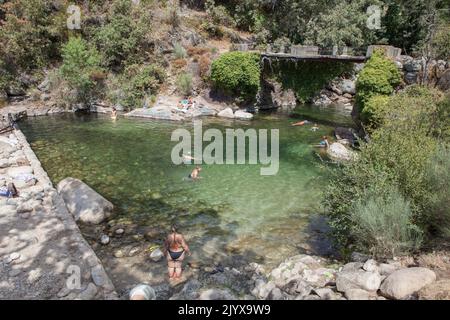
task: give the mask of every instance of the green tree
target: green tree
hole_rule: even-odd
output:
[[[62,51],[63,63],[60,68],[61,75],[68,83],[71,88],[77,91],[78,100],[87,101],[91,96],[92,91],[96,84],[96,82],[93,76],[94,74],[102,71],[100,67],[101,58],[95,47],[90,47],[86,41],[78,37],[73,37],[63,46]]]
[[[243,99],[247,101],[253,101],[255,98],[260,86],[260,76],[259,55],[254,53],[242,52],[230,52],[222,55],[217,59],[212,62],[211,71],[211,80],[215,88]]]
[[[371,112],[364,111],[366,103],[374,96],[379,95],[391,95],[396,87],[401,83],[401,76],[395,64],[390,60],[386,58],[382,52],[377,50],[373,54],[359,75],[356,85],[356,103],[359,110],[361,112],[367,116],[371,114]],[[371,120],[366,118],[362,120],[370,121]]]

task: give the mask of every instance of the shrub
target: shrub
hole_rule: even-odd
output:
[[[366,198],[358,201],[351,210],[350,217],[352,225],[352,235],[357,245],[358,249],[368,250],[372,255],[379,257],[393,257],[399,254],[407,253],[419,246],[422,238],[420,229],[412,223],[412,213],[409,204],[397,190],[391,187],[386,195],[378,195],[369,190]]]
[[[426,219],[430,225],[430,232],[435,233],[440,236],[450,237],[450,154],[450,146],[441,144],[427,167],[426,177],[429,187],[428,209],[426,213]]]
[[[210,19],[216,24],[221,24],[230,27],[234,27],[235,23],[233,19],[230,15],[225,7],[221,5],[216,5],[214,0],[207,0],[205,5],[206,9],[206,11]]]
[[[178,59],[173,61],[172,60],[172,64],[175,68],[179,69],[184,68],[187,64],[187,63],[186,59]]]
[[[186,96],[191,94],[192,90],[192,75],[187,73],[183,73],[178,77],[177,81],[177,85],[178,89],[182,94]]]
[[[62,48],[63,63],[61,66],[60,71],[62,76],[67,82],[70,88],[76,90],[80,101],[85,101],[90,98],[90,95],[96,84],[96,82],[92,76],[100,72],[101,72],[100,63],[101,59],[99,54],[95,48],[90,48],[86,41],[80,38],[76,37],[70,39]]]
[[[356,103],[360,112],[363,112],[366,104],[372,96],[379,95],[391,95],[396,87],[401,83],[401,76],[395,64],[390,60],[385,57],[382,51],[376,50],[371,57],[361,72],[356,83],[356,88],[357,92],[356,97]]]
[[[379,95],[375,95],[370,97],[366,103],[364,108],[361,113],[361,118],[364,123],[368,124],[369,128],[374,128],[378,127],[381,123],[382,119],[383,119],[388,108],[389,100],[389,96]]]
[[[206,21],[206,22],[202,24],[202,28],[210,37],[218,39],[222,39],[224,36],[224,32],[222,28],[220,26],[213,23],[209,21]]]
[[[430,235],[430,231],[435,218],[442,216],[440,212],[435,210],[429,202],[438,204],[446,199],[431,201],[430,195],[446,185],[438,183],[434,185],[430,182],[429,163],[436,151],[439,142],[437,133],[442,132],[442,128],[448,120],[444,119],[439,106],[442,102],[442,95],[436,91],[420,87],[412,87],[402,92],[389,98],[380,118],[380,126],[372,132],[370,143],[362,144],[358,159],[354,162],[343,165],[333,170],[331,180],[326,192],[326,200],[327,212],[334,237],[342,249],[358,242],[352,236],[352,230],[354,223],[351,218],[352,210],[357,203],[367,203],[367,190],[375,189],[377,197],[382,195],[384,200],[392,186],[396,186],[405,201],[409,203],[411,214],[410,221],[420,229],[425,237]]]
[[[150,19],[147,12],[142,9],[140,10],[138,6],[134,6],[131,1],[125,0],[114,0],[107,18],[107,22],[99,28],[96,28],[93,38],[100,52],[102,52],[102,61],[104,66],[115,68],[122,68],[126,59],[132,63],[139,63],[141,58],[142,50],[145,46],[144,42],[146,38],[145,35],[148,31],[149,27],[148,22]],[[133,13],[137,14],[134,17]]]
[[[181,44],[177,43],[174,46],[174,57],[177,59],[185,59],[187,57],[187,53],[183,46]]]
[[[141,65],[135,64],[126,67],[123,73],[117,78],[115,80],[110,91],[110,98],[113,102],[118,103],[129,109],[140,107],[143,102],[144,97],[147,96],[156,95],[161,85],[165,79],[165,73],[163,69],[157,65],[153,64],[149,65]]]
[[[200,76],[204,79],[208,78],[210,72],[211,62],[209,55],[201,55],[198,61],[199,65],[199,68]]]
[[[260,87],[260,76],[259,55],[254,53],[242,52],[230,52],[222,55],[217,59],[213,61],[211,68],[211,79],[216,89],[222,90],[226,93],[238,96],[238,97],[248,101],[253,101]]]

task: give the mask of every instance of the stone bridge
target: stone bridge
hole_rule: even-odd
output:
[[[392,46],[376,45],[372,45],[367,47],[361,48],[343,47],[339,49],[336,45],[332,48],[321,48],[317,46],[293,45],[287,50],[283,48],[280,50],[272,50],[273,45],[268,45],[266,51],[262,52],[254,49],[254,45],[251,43],[244,43],[240,44],[235,44],[233,49],[239,51],[250,51],[260,53],[262,61],[269,59],[272,60],[313,61],[335,61],[361,63],[365,62],[371,56],[375,49],[382,49],[385,53],[387,57],[395,58],[401,55],[401,49]]]

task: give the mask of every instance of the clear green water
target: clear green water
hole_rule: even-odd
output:
[[[326,169],[321,163],[312,145],[317,143],[324,134],[330,135],[333,128],[322,124],[319,131],[311,132],[309,127],[293,127],[289,125],[298,120],[282,115],[262,115],[252,122],[236,122],[217,119],[203,120],[204,128],[216,128],[223,131],[227,128],[277,128],[280,133],[280,165],[278,174],[274,176],[260,176],[260,165],[204,165],[200,181],[192,182],[185,179],[193,168],[193,165],[173,165],[170,156],[172,148],[176,143],[169,140],[173,129],[182,127],[192,131],[193,122],[179,123],[121,118],[115,123],[107,117],[99,115],[75,115],[68,114],[27,119],[20,126],[53,182],[57,183],[62,179],[69,176],[81,179],[115,204],[119,216],[140,224],[153,226],[166,230],[173,223],[178,223],[198,258],[203,259],[238,253],[275,263],[284,257],[306,247],[314,251],[316,245],[311,238],[315,217],[323,210],[320,205],[322,189],[326,183]]]

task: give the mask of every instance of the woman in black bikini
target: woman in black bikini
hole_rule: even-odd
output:
[[[181,278],[182,270],[182,261],[184,260],[186,253],[189,257],[191,254],[189,248],[182,234],[177,232],[177,228],[175,225],[171,227],[171,232],[166,239],[164,245],[164,253],[167,259],[168,263],[168,267],[169,279],[176,278]]]

